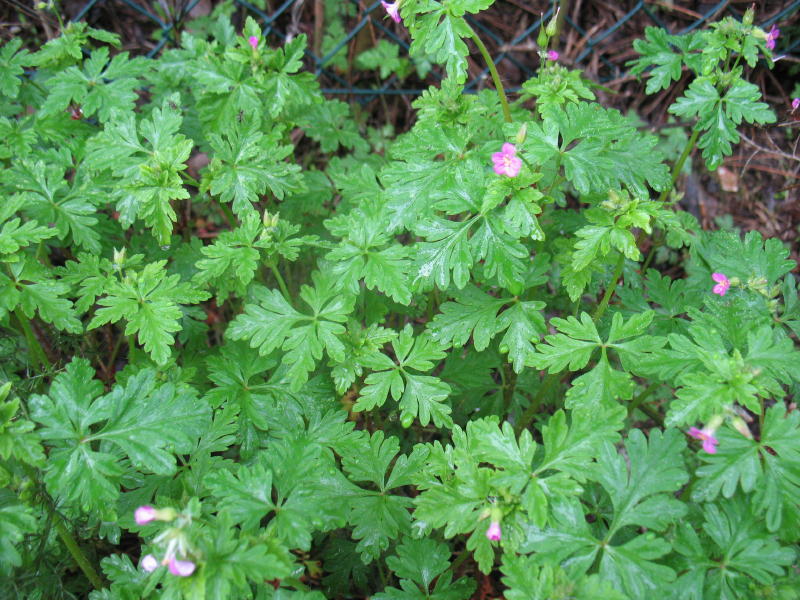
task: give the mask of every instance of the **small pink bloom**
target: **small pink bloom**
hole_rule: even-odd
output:
[[[491,521],[490,525],[486,532],[486,537],[491,541],[499,541],[502,535],[500,523],[496,521]]]
[[[168,567],[171,574],[176,576],[185,577],[192,575],[196,567],[195,563],[191,561],[185,561],[177,560],[174,556],[169,560]]]
[[[381,3],[383,7],[391,18],[397,23],[401,23],[401,17],[399,13],[399,2],[389,3],[382,0]]]
[[[768,34],[767,33],[766,43],[767,49],[774,50],[776,43],[776,41],[780,34],[780,29],[773,24]]]
[[[792,108],[792,112],[800,108],[800,98],[794,98],[791,103]]]
[[[259,40],[257,36],[251,36],[248,38],[248,42],[254,51],[258,47]]]
[[[147,572],[151,572],[155,570],[159,565],[158,561],[154,555],[148,554],[142,558],[140,566],[143,570]]]
[[[502,152],[492,153],[492,159],[494,163],[494,170],[497,175],[505,175],[509,177],[515,177],[519,172],[523,163],[516,155],[516,149],[514,145],[509,143],[504,143],[502,147]]]
[[[713,287],[713,293],[723,296],[726,294],[730,286],[730,281],[724,274],[720,273],[712,273],[712,279],[718,284]]]
[[[547,53],[547,59],[551,61],[557,61],[559,58],[559,54],[557,51],[553,50],[549,50]]]
[[[138,525],[144,525],[149,523],[156,519],[157,513],[156,509],[153,507],[148,505],[144,505],[137,508],[134,515],[135,521]]]
[[[688,435],[696,439],[703,441],[703,447],[704,451],[710,454],[716,454],[716,447],[719,443],[713,434],[715,432],[704,429],[699,429],[695,427],[691,427],[688,431]]]

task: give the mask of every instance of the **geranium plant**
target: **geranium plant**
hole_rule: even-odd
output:
[[[75,22],[33,53],[15,39],[0,49],[0,154],[4,200],[0,209],[0,323],[5,333],[0,400],[0,563],[5,594],[53,598],[471,598],[481,580],[508,598],[790,598],[797,588],[797,544],[800,539],[800,413],[795,408],[800,378],[800,304],[788,250],[777,239],[702,230],[671,193],[696,143],[712,170],[730,153],[741,123],[770,123],[776,118],[745,75],[758,60],[770,61],[777,34],[731,18],[682,36],[649,29],[635,65],[652,93],[673,84],[687,67],[693,79],[669,112],[694,123],[678,161],[667,165],[657,137],[595,101],[591,83],[559,62],[548,25],[539,37],[541,69],[509,99],[487,50],[465,18],[491,6],[491,0],[403,0],[383,4],[388,16],[412,35],[412,51],[442,64],[448,77],[414,101],[414,127],[390,140],[354,117],[348,103],[324,98],[313,75],[303,70],[304,35],[272,48],[252,18],[237,32],[224,15],[151,61],[119,52],[117,36]],[[469,44],[474,44],[491,66],[495,89],[464,94]],[[671,277],[655,257],[658,246],[670,249]]]

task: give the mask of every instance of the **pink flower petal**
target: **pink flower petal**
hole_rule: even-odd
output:
[[[502,149],[502,154],[506,155],[507,156],[515,156],[516,154],[516,147],[512,144],[507,142],[503,144]]]
[[[177,576],[186,577],[191,575],[195,570],[196,566],[194,562],[190,561],[184,561],[178,560],[173,556],[168,563],[168,568],[171,574]]]
[[[800,98],[794,98],[791,103],[792,109],[793,111],[798,109],[799,107],[800,109]]]
[[[248,38],[248,42],[253,49],[255,50],[258,46],[259,40],[257,36],[251,36]]]
[[[145,505],[137,508],[134,514],[135,522],[139,525],[144,525],[149,523],[156,519],[156,510],[153,506]]]
[[[730,281],[724,274],[720,273],[712,273],[712,279],[719,284],[712,288],[713,293],[723,296],[726,294],[730,286]]]
[[[554,50],[550,50],[547,52],[547,56],[548,60],[553,61],[557,61],[559,58],[559,53]]]
[[[491,541],[497,541],[501,539],[502,535],[501,527],[499,522],[492,521],[489,527],[486,532],[486,537]]]
[[[401,23],[401,17],[399,11],[398,2],[392,3],[388,3],[382,0],[381,4],[391,18],[397,23]]]

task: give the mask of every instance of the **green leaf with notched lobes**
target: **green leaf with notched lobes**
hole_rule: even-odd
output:
[[[127,270],[121,280],[108,278],[103,296],[96,301],[100,306],[88,327],[92,329],[108,323],[126,320],[125,335],[136,334],[140,342],[156,363],[165,365],[170,355],[170,347],[174,342],[174,333],[181,330],[180,321],[182,317],[181,304],[196,304],[208,298],[208,292],[198,290],[188,282],[180,282],[180,275],[168,275],[165,269],[166,261],[160,261],[146,265],[141,271]]]
[[[435,362],[446,357],[441,345],[425,334],[414,339],[412,328],[408,324],[392,343],[397,363],[384,355],[371,366],[379,370],[367,376],[359,398],[352,409],[357,411],[368,410],[384,404],[389,395],[398,402],[401,410],[401,421],[410,423],[415,416],[423,426],[432,421],[439,427],[452,425],[451,408],[445,401],[451,392],[451,387],[437,377],[422,375],[410,371],[427,371],[433,369]]]
[[[123,476],[133,468],[140,471],[168,475],[176,471],[175,454],[189,453],[208,423],[209,410],[189,387],[157,382],[155,370],[144,369],[102,397],[102,384],[94,378],[94,371],[86,359],[75,359],[54,380],[47,395],[33,395],[28,402],[31,418],[40,424],[39,434],[50,451],[45,473],[45,483],[52,494],[66,502],[76,502],[79,506],[113,518]]]
[[[230,325],[227,332],[229,338],[235,340],[246,340],[252,348],[257,348],[260,354],[264,356],[279,348],[285,351],[283,362],[289,366],[288,374],[291,379],[290,387],[296,391],[308,380],[308,375],[322,357],[324,349],[333,360],[344,360],[345,347],[340,338],[346,331],[344,325],[353,308],[353,297],[337,289],[332,281],[325,279],[317,272],[314,287],[303,285],[299,295],[312,310],[312,314],[301,313],[289,304],[279,291],[257,286],[252,293],[255,302],[246,304],[244,311]]]
[[[292,154],[293,146],[281,144],[283,131],[277,127],[266,135],[262,133],[259,119],[250,119],[245,124],[234,119],[221,135],[211,134],[208,139],[214,151],[212,161],[203,173],[201,188],[220,198],[223,202],[230,202],[233,212],[241,217],[254,210],[254,204],[269,190],[280,200],[288,194],[305,191],[299,165],[284,161]]]

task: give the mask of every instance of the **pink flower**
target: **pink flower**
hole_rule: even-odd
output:
[[[713,436],[714,431],[707,429],[699,429],[695,427],[691,427],[688,431],[688,435],[696,439],[703,441],[703,447],[704,451],[710,454],[716,454],[716,447],[719,443],[717,439]]]
[[[800,98],[794,98],[791,103],[792,108],[792,112],[800,108]]]
[[[391,18],[397,23],[401,23],[401,17],[399,13],[399,2],[389,3],[382,0],[381,3],[383,7]]]
[[[509,177],[515,177],[519,172],[523,163],[516,155],[516,149],[514,145],[509,143],[504,143],[502,147],[502,152],[492,153],[492,159],[494,163],[494,170],[497,175],[505,175]]]
[[[731,284],[729,279],[725,275],[721,273],[712,273],[712,279],[718,284],[713,287],[713,293],[723,296],[726,294]]]
[[[775,43],[776,39],[780,36],[780,29],[773,24],[768,34],[767,33],[766,43],[767,49],[774,50],[776,44]]]
[[[140,566],[143,570],[147,572],[151,572],[155,570],[159,565],[158,561],[154,555],[148,554],[142,558]]]
[[[178,560],[174,557],[169,559],[168,568],[171,574],[176,576],[185,577],[190,576],[195,570],[196,566],[194,562],[190,561],[184,561]]]
[[[557,61],[559,57],[559,53],[557,51],[553,50],[548,50],[547,55],[547,59],[551,61]]]
[[[259,40],[257,36],[251,36],[248,38],[248,42],[254,51],[258,47]]]
[[[139,525],[144,525],[149,523],[156,519],[157,513],[156,509],[153,507],[148,505],[144,505],[137,508],[134,514],[135,522]]]
[[[500,523],[496,521],[491,521],[490,525],[486,532],[486,537],[491,541],[500,541],[502,534]]]

